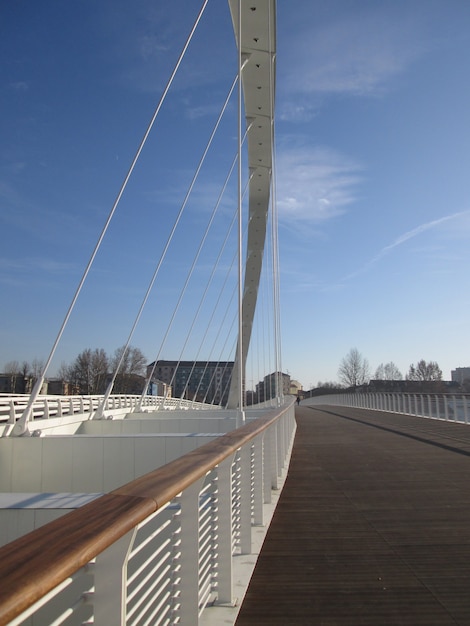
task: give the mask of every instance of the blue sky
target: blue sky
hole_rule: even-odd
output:
[[[392,360],[404,374],[421,358],[438,361],[447,380],[452,368],[470,365],[468,330],[469,293],[470,177],[468,173],[470,150],[470,4],[464,0],[352,1],[283,0],[278,2],[276,125],[277,143],[277,191],[280,242],[283,368],[306,387],[336,379],[340,360],[355,346],[368,360],[372,369]],[[67,3],[25,0],[16,3],[0,2],[0,235],[0,369],[10,360],[46,359],[85,265],[200,5],[197,0],[180,0],[170,3],[146,0]],[[58,349],[55,365],[72,360],[85,347],[103,347],[109,352],[123,344],[206,140],[234,76],[233,34],[227,5],[211,0],[194,44],[146,146]],[[154,358],[186,270],[235,149],[233,105],[222,125],[226,138],[217,141],[188,206],[188,220],[177,238],[132,343]],[[181,346],[169,338],[160,357],[177,359]],[[198,287],[189,286],[186,310],[196,309]],[[201,262],[209,267],[216,256],[215,246],[201,253]],[[191,324],[189,313],[181,313],[174,332]],[[224,237],[223,217],[214,224],[215,240]],[[222,216],[231,219],[230,201],[222,200]],[[192,339],[186,349],[196,353],[198,341]],[[204,302],[201,318],[210,318]]]

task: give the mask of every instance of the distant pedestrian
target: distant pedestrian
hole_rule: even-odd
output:
[[[297,400],[297,405],[301,404],[300,403],[300,396],[297,396],[296,402]]]

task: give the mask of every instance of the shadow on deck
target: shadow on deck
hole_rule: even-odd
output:
[[[380,412],[341,407],[300,407],[295,411],[298,427],[288,476],[235,626],[257,625],[397,626],[470,624],[470,426]]]

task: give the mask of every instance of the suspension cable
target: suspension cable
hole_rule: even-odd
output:
[[[204,236],[180,294],[166,330],[152,368],[146,380],[145,386],[142,392],[140,403],[140,407],[146,394],[147,388],[154,374],[155,368],[178,311],[187,288],[191,276],[193,272],[204,242],[207,236],[210,225],[212,223],[216,210],[221,202],[221,195],[213,211],[209,225]],[[156,273],[160,268],[183,210],[188,200],[206,156],[214,137],[223,115],[227,107],[234,88],[239,77],[235,77],[230,90],[215,126],[205,150],[189,188],[167,244],[158,265]],[[228,183],[228,179],[234,167],[233,164],[223,187],[222,194]]]
[[[156,267],[137,315],[132,327],[120,360],[116,368],[96,415],[96,419],[102,417],[103,410],[110,395],[116,378],[123,361],[126,352],[151,292],[165,257],[183,213],[193,189],[222,119],[237,81],[237,77],[235,77],[224,103],[199,162],[178,214]],[[198,256],[194,261],[186,281],[175,311],[170,322],[171,324],[178,309],[192,273]],[[199,256],[201,248],[197,251]]]
[[[27,425],[31,417],[33,405],[39,395],[47,373],[64,331],[86,279],[116,210],[149,135],[187,50],[208,3],[208,0],[204,0],[203,4],[198,14],[175,66],[163,92],[149,124],[140,143],[119,191],[89,260],[84,271],[53,345],[51,351],[40,376],[36,382],[32,391],[27,405],[21,417],[14,426],[11,435],[16,436],[29,434]]]
[[[225,239],[218,256],[199,306],[193,320],[193,322],[187,334],[186,339],[180,352],[180,356],[176,367],[178,367],[181,361],[183,352],[186,346],[198,315],[209,286],[212,280],[220,261],[221,255],[224,250],[238,214],[238,208],[234,214]],[[226,284],[229,277],[236,258],[236,252],[232,259],[232,262],[227,271],[226,276],[211,316],[206,326],[206,329],[202,338],[186,383],[185,387],[182,392],[182,398],[186,392],[191,377],[194,371],[199,355],[208,332],[212,325],[212,322]],[[232,172],[237,161],[237,156],[235,156],[230,173]],[[247,180],[244,191],[244,195],[246,194],[250,178]],[[250,127],[248,127],[245,134],[244,139],[245,140]],[[199,389],[202,379],[197,387],[196,394]],[[204,375],[207,368],[207,363],[203,373]],[[174,378],[176,374],[176,369],[173,377]]]

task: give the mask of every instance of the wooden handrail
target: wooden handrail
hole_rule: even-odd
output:
[[[280,419],[293,403],[293,399],[280,409],[273,409],[262,417],[222,436],[171,462],[27,534],[0,548],[0,626],[7,624],[108,547],[198,479]]]

